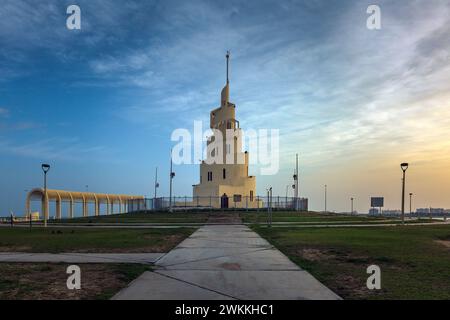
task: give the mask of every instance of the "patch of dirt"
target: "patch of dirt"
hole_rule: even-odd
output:
[[[231,271],[241,270],[241,268],[240,264],[236,263],[222,263],[224,264],[219,265],[223,268],[227,270],[233,270]]]
[[[311,249],[301,249],[299,253],[300,253],[300,256],[306,260],[311,261],[320,261],[324,260],[335,259],[336,255],[331,254],[326,251],[327,250]]]
[[[445,247],[450,249],[450,240],[435,240],[435,242]]]
[[[33,247],[27,246],[17,246],[11,245],[13,246],[0,246],[0,252],[30,252],[32,248]]]
[[[381,294],[381,291],[375,290],[370,290],[367,288],[366,281],[368,279],[362,278],[358,278],[351,275],[345,274],[339,274],[335,279],[332,285],[332,289],[340,295],[346,299],[356,299],[360,300],[362,299],[366,299],[370,296]]]
[[[81,272],[81,290],[71,290],[67,289],[66,281],[69,275],[65,272],[68,265],[62,264],[50,264],[46,263],[40,264],[12,263],[8,264],[4,263],[0,265],[0,270],[2,277],[0,280],[0,299],[25,300],[66,300],[95,299],[108,297],[117,292],[128,284],[123,275],[112,265],[86,264],[80,264]]]

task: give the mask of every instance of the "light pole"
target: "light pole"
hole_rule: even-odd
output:
[[[172,151],[171,149],[170,166],[170,191],[169,208],[169,212],[172,212],[172,183],[174,176],[175,178],[175,173],[173,171]]]
[[[154,198],[156,202],[157,194],[157,188],[159,187],[158,178],[158,167],[156,167],[155,179],[154,186]]]
[[[326,214],[327,210],[327,185],[323,186],[325,187],[324,193],[325,191],[324,197],[325,207],[325,211],[324,211]]]
[[[44,227],[47,227],[48,205],[47,188],[47,173],[50,169],[50,165],[46,164],[42,164],[42,166],[41,166],[44,173]]]
[[[267,190],[268,204],[268,226],[271,227],[272,225],[272,187],[271,187]]]
[[[351,214],[352,216],[354,211],[353,206],[354,199],[352,196],[351,199]]]
[[[410,199],[410,204],[409,202],[410,208],[410,218],[412,215],[412,199],[413,193],[409,193]]]
[[[298,163],[298,154],[296,154],[296,167],[295,172],[293,176],[294,180],[295,192],[294,196],[295,198],[295,205],[294,207],[296,211],[299,209],[298,206],[299,186],[299,180]]]
[[[409,164],[407,163],[401,163],[401,166],[400,164],[403,173],[402,182],[402,218],[402,224],[404,224],[404,220],[405,202],[405,175],[406,171],[408,168]]]

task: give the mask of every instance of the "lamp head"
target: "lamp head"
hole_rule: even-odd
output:
[[[401,169],[404,171],[406,171],[408,168],[409,164],[407,163],[402,163],[401,165]]]
[[[48,164],[42,164],[42,169],[44,173],[47,173],[50,169],[50,165]]]

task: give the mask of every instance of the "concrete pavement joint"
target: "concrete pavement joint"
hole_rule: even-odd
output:
[[[268,248],[264,248],[241,253],[235,254],[224,255],[211,257],[193,260],[184,261],[179,263],[170,264],[164,265],[158,265],[158,267],[160,266],[165,267],[169,267],[191,263],[206,261],[230,257],[236,257],[253,253],[258,252],[269,250],[273,250],[274,248],[275,247],[272,247]]]
[[[153,272],[159,275],[163,276],[167,278],[181,282],[204,290],[216,293],[221,295],[226,296],[235,300],[241,300],[237,298],[225,293],[223,293],[219,291],[204,287],[197,284],[193,283],[171,276],[159,272],[158,273],[156,269],[154,272],[153,270]]]

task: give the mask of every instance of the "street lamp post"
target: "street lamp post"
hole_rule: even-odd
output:
[[[325,187],[324,201],[325,203],[324,202],[325,206],[325,214],[327,211],[327,185],[323,186]]]
[[[404,224],[404,220],[405,204],[405,175],[406,171],[408,168],[409,164],[407,163],[403,163],[400,165],[403,173],[402,182],[402,207],[401,205],[402,211],[402,224]]]
[[[298,201],[299,193],[299,179],[298,160],[298,154],[296,154],[296,167],[295,172],[293,176],[294,180],[295,192],[294,196],[295,198],[295,204],[294,208],[297,212],[299,209],[299,203],[298,205],[299,199]]]
[[[268,206],[268,226],[271,227],[272,225],[272,187],[271,187],[267,190]]]
[[[50,165],[46,164],[42,164],[42,166],[41,166],[44,173],[44,227],[47,227],[48,205],[47,188],[47,173],[50,169]]]
[[[413,193],[409,193],[410,201],[409,205],[410,209],[410,218],[412,215],[412,199]]]
[[[172,151],[171,149],[170,172],[170,191],[169,208],[169,212],[172,212],[172,186],[173,178],[175,177],[175,173],[173,171]]]
[[[351,215],[353,215],[354,210],[353,207],[353,203],[354,199],[355,198],[351,197]]]
[[[154,186],[154,196],[153,205],[153,209],[156,209],[156,205],[157,191],[158,187],[159,189],[158,176],[158,167],[156,167],[155,177]]]

